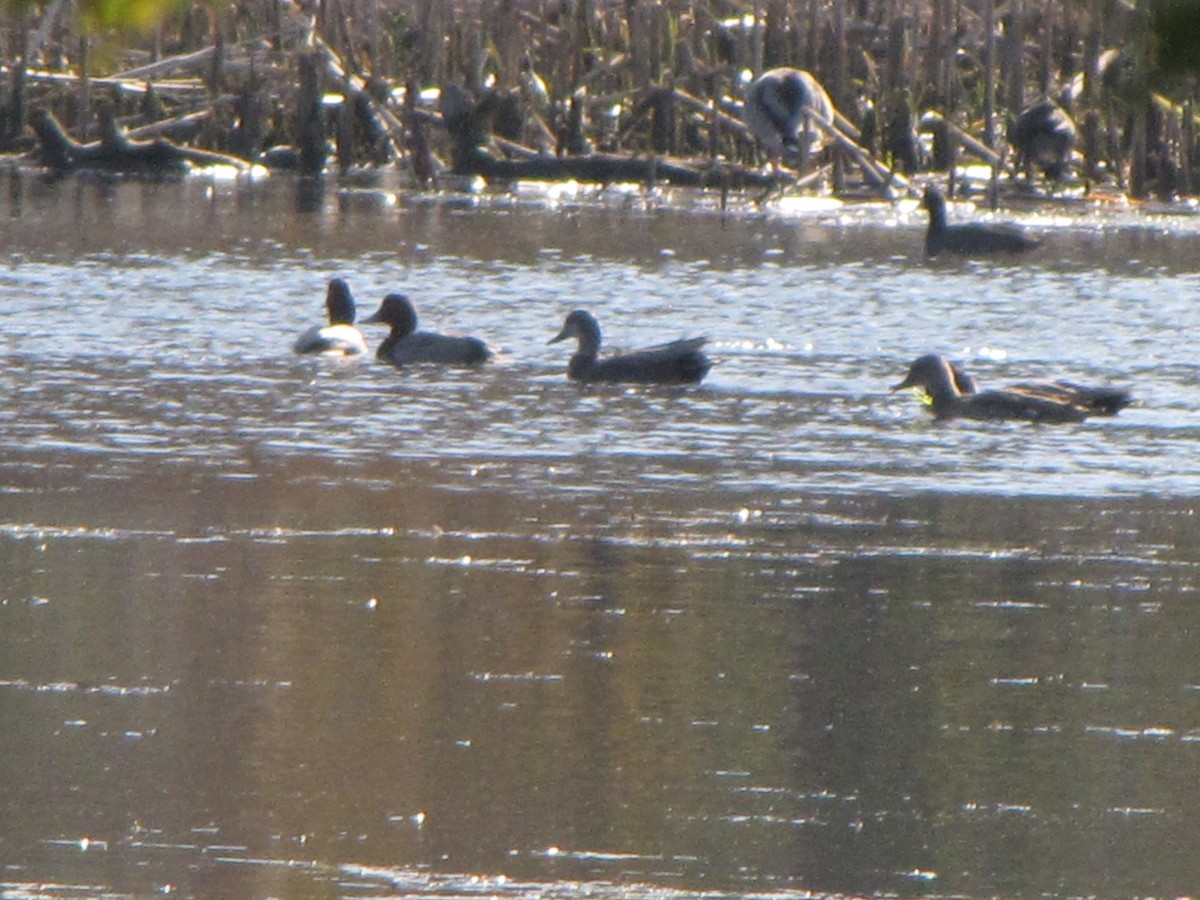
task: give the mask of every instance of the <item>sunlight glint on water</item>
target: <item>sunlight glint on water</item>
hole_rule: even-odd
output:
[[[417,896],[610,897],[874,895],[1185,895],[1200,877],[1186,834],[1195,811],[1200,675],[1190,637],[1199,630],[1200,548],[1193,501],[1200,492],[1200,381],[1187,336],[1195,331],[1199,227],[1188,217],[1030,216],[1054,250],[1022,264],[924,263],[915,203],[715,211],[713,199],[627,194],[614,206],[579,198],[401,198],[395,205],[332,190],[319,213],[297,211],[291,185],[49,185],[29,180],[3,195],[7,265],[0,273],[0,434],[0,778],[0,896]],[[890,391],[914,356],[936,349],[964,362],[985,384],[1058,377],[1130,386],[1140,402],[1117,417],[1061,428],[963,423],[936,427],[915,397]],[[397,371],[369,360],[340,364],[291,357],[294,335],[320,318],[325,282],[346,276],[365,314],[390,290],[410,294],[427,329],[479,333],[502,353],[485,371]],[[545,344],[573,307],[592,309],[613,347],[708,333],[717,366],[700,389],[580,389],[563,378],[569,349]]]

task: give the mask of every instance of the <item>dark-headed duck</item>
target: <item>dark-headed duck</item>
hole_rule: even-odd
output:
[[[976,392],[975,381],[939,354],[927,354],[912,362],[905,378],[891,389],[919,387],[926,393],[934,416],[938,419],[967,418],[981,420],[1015,420],[1046,423],[1078,422],[1095,415],[1114,415],[1133,401],[1128,391],[1107,387],[1089,387],[1062,381],[1042,384],[1016,384],[1003,389]]]
[[[926,189],[921,205],[930,213],[925,247],[927,255],[932,257],[944,252],[964,256],[983,256],[999,254],[1016,254],[1031,250],[1040,244],[1039,240],[1028,235],[1015,226],[972,223],[951,225],[947,223],[946,200],[940,189],[932,185]]]
[[[701,349],[707,340],[702,337],[683,339],[633,352],[598,358],[601,336],[599,325],[591,314],[577,309],[568,315],[561,330],[549,343],[555,343],[574,336],[578,347],[569,362],[567,374],[570,379],[582,382],[618,382],[672,384],[699,383],[713,365]]]
[[[346,282],[340,278],[334,278],[328,284],[325,303],[329,321],[329,325],[314,325],[303,333],[294,343],[293,350],[299,354],[324,354],[348,356],[355,356],[367,353],[367,346],[362,334],[354,325],[356,313],[354,300]]]
[[[391,332],[379,346],[376,353],[377,359],[398,366],[420,363],[430,363],[448,365],[477,365],[486,362],[492,355],[485,343],[476,337],[445,335],[417,330],[417,316],[412,304],[404,295],[394,293],[386,296],[378,310],[362,324],[384,323],[391,327]]]

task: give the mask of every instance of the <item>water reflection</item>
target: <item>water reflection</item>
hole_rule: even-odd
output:
[[[327,193],[318,214],[295,215],[295,195],[265,186],[92,184],[28,185],[0,284],[12,301],[0,309],[0,567],[0,832],[3,896],[177,893],[206,896],[694,896],[697,892],[884,895],[1185,894],[1200,874],[1185,835],[1192,810],[1200,677],[1192,646],[1198,573],[1195,370],[1174,336],[1193,319],[1184,257],[1193,235],[1126,226],[1062,235],[1063,257],[1028,268],[925,265],[909,257],[920,227],[743,215],[659,210],[646,200],[542,210],[476,198],[471,209],[403,198],[393,207]],[[1084,381],[1126,376],[1144,402],[1112,421],[1062,429],[929,423],[914,399],[887,393],[919,343],[961,353],[986,383],[1069,374]],[[428,319],[467,324],[507,352],[485,372],[396,371],[368,360],[337,366],[288,356],[294,332],[318,318],[326,278],[346,274],[362,299],[411,289]],[[579,390],[547,341],[571,305],[594,305],[632,345],[706,328],[721,360],[700,390]]]

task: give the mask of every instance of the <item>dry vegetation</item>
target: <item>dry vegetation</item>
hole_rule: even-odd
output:
[[[653,160],[685,158],[707,165],[757,165],[753,144],[740,122],[740,99],[746,73],[786,64],[810,70],[824,83],[847,120],[845,132],[881,172],[947,168],[965,151],[1010,172],[1013,155],[1004,138],[1015,113],[1047,95],[1067,104],[1081,135],[1072,177],[1141,194],[1181,195],[1197,191],[1193,61],[1172,37],[1200,22],[1191,4],[1140,0],[755,0],[324,0],[309,8],[290,0],[196,3],[167,16],[152,33],[79,33],[66,0],[8,13],[3,31],[5,68],[0,89],[0,148],[17,153],[33,146],[29,122],[34,109],[50,110],[79,140],[95,139],[106,109],[134,138],[161,136],[250,160],[275,144],[297,147],[296,164],[313,173],[323,167],[401,163],[418,181],[476,168],[483,148],[488,160],[564,160],[599,152]],[[919,125],[938,134],[934,153],[913,161],[901,148]],[[341,104],[321,100],[332,93],[347,99]]]

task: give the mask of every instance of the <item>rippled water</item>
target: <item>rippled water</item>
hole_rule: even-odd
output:
[[[416,197],[367,183],[305,195],[292,182],[48,183],[8,175],[0,208],[6,263],[0,270],[0,565],[0,858],[0,896],[669,896],[764,894],[1125,896],[1191,892],[1200,875],[1190,836],[1200,738],[1200,669],[1188,636],[1198,631],[1200,398],[1194,352],[1200,218],[1189,210],[1029,206],[1015,213],[1049,246],[1021,263],[925,263],[917,204],[777,201],[721,213],[713,197],[570,189]],[[413,370],[292,358],[289,343],[321,314],[324,284],[346,276],[366,312],[389,290],[409,293],[426,327],[475,332],[503,351],[483,372]],[[1130,386],[1140,402],[1117,417],[1057,428],[995,423],[933,424],[914,397],[889,391],[914,356],[936,349],[961,360],[986,383],[1060,377]],[[718,365],[698,389],[580,389],[563,378],[568,349],[546,345],[570,308],[591,308],[614,347],[708,333]]]

